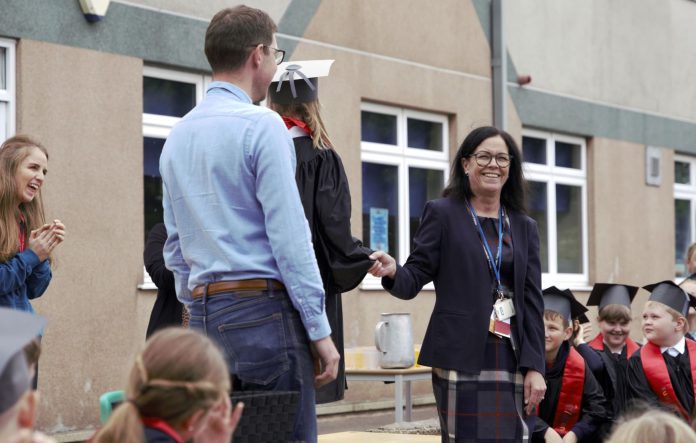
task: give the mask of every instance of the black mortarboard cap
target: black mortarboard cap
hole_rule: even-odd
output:
[[[5,308],[0,308],[0,415],[10,409],[31,386],[31,379],[25,355],[23,349],[28,343],[40,333],[44,323],[43,318],[31,313]]]
[[[598,306],[600,310],[606,306],[612,304],[617,304],[627,306],[630,310],[631,303],[639,288],[634,286],[620,284],[600,283],[596,283],[593,288],[587,303],[588,306]]]
[[[307,61],[286,62],[279,65],[269,89],[269,95],[271,102],[286,105],[293,103],[303,103],[315,101],[318,97],[318,78],[328,76],[332,64],[335,60],[313,60]]]
[[[554,286],[552,286],[542,291],[544,302],[544,309],[559,313],[560,315],[569,320],[578,318],[585,315],[584,314],[587,310],[587,308],[577,301],[571,291],[567,289],[561,290]]]
[[[685,291],[673,282],[674,281],[666,280],[661,282],[645,286],[643,288],[651,292],[648,301],[655,301],[663,304],[671,308],[685,316],[688,314],[688,309],[690,302],[690,298]]]

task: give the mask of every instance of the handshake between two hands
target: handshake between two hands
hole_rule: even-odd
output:
[[[368,269],[368,273],[376,277],[385,277],[394,278],[396,271],[396,263],[395,259],[384,251],[375,251],[368,257],[374,261],[373,265]]]

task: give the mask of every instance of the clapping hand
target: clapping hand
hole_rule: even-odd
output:
[[[39,228],[31,231],[29,238],[28,246],[39,258],[42,262],[47,259],[55,247],[64,241],[65,237],[65,225],[59,220],[53,220],[53,222],[49,224],[45,224]]]

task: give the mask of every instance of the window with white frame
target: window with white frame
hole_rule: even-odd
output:
[[[0,143],[13,134],[15,130],[15,41],[0,38]]]
[[[361,107],[362,212],[363,242],[372,249],[385,250],[402,264],[411,252],[414,235],[418,227],[421,214],[426,202],[439,197],[445,183],[448,167],[448,121],[445,115],[369,103],[363,103]],[[368,275],[365,284],[371,286],[375,283]]]
[[[696,157],[689,156],[677,155],[674,162],[674,191],[675,213],[675,277],[684,277],[688,274],[685,262],[685,258],[689,245],[695,241],[696,233]]]
[[[143,158],[144,202],[144,239],[154,225],[163,221],[162,196],[162,181],[159,171],[159,160],[165,140],[174,125],[202,99],[205,87],[210,80],[208,76],[180,72],[145,66],[143,74]],[[147,272],[145,272],[143,288],[154,288]]]
[[[585,139],[538,131],[524,130],[522,147],[524,159],[524,172],[529,185],[529,215],[537,221],[540,238],[540,248],[543,285],[585,286],[588,282],[587,236],[586,157],[586,144]]]

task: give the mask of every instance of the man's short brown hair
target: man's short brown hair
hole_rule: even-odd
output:
[[[277,26],[266,12],[243,5],[232,8],[227,8],[220,11],[213,17],[207,29],[205,39],[205,54],[214,72],[224,72],[233,71],[243,66],[252,48],[258,44],[270,45],[273,40],[273,35],[277,30]]]

